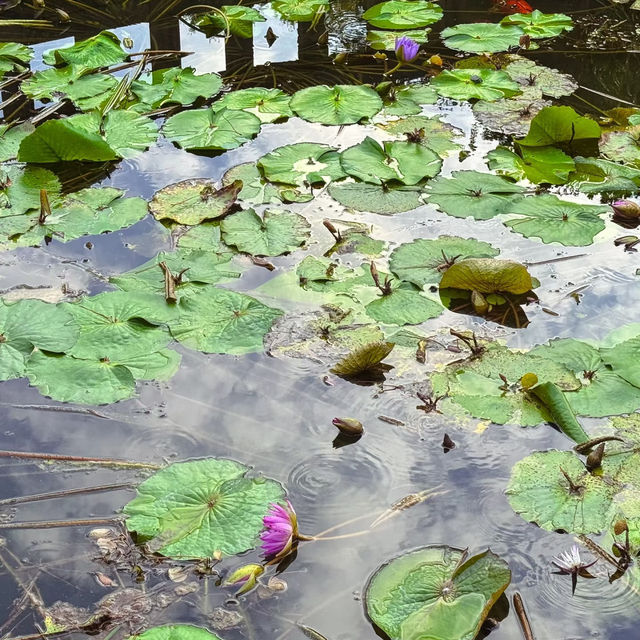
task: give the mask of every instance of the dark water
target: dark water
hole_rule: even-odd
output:
[[[190,575],[177,596],[164,567],[152,569],[143,587],[130,574],[92,561],[98,554],[85,526],[59,529],[4,531],[0,546],[0,634],[31,634],[42,621],[36,605],[21,600],[24,586],[38,589],[45,608],[60,600],[88,608],[113,590],[99,585],[93,573],[101,571],[121,585],[147,591],[150,610],[142,613],[143,625],[190,621],[216,629],[222,608],[245,618],[241,626],[219,632],[224,638],[303,638],[293,622],[303,622],[332,640],[376,637],[363,612],[361,594],[370,573],[384,560],[418,546],[437,542],[478,551],[488,547],[506,559],[513,573],[512,587],[522,592],[537,638],[618,640],[637,637],[637,595],[621,581],[609,585],[604,571],[571,596],[570,579],[551,574],[550,558],[573,543],[571,537],[542,531],[514,514],[503,495],[513,463],[535,450],[566,446],[566,439],[546,425],[527,429],[474,423],[465,429],[448,417],[415,409],[420,401],[409,391],[360,386],[335,378],[331,387],[322,382],[326,367],[308,360],[282,360],[265,356],[210,356],[178,347],[184,360],[171,382],[140,384],[138,398],[90,411],[49,401],[21,379],[0,384],[0,449],[121,458],[155,463],[204,456],[232,457],[285,484],[305,533],[313,534],[362,515],[362,520],[336,531],[336,535],[366,529],[381,511],[408,494],[437,488],[438,494],[362,536],[303,544],[282,577],[287,591],[255,593],[236,602],[211,579]],[[189,3],[127,3],[115,13],[62,2],[47,4],[47,10],[59,6],[72,15],[70,27],[50,32],[5,27],[0,38],[33,44],[40,55],[63,39],[87,37],[106,27],[134,38],[134,51],[148,47],[196,51],[181,62],[202,72],[219,71],[234,86],[275,85],[292,90],[307,84],[381,80],[381,67],[367,58],[360,4],[336,3],[326,17],[328,45],[317,42],[324,29],[283,23],[277,17],[259,25],[252,41],[211,39],[190,31],[173,17]],[[613,247],[612,239],[627,233],[609,224],[594,248],[568,248],[521,240],[497,220],[469,223],[424,207],[388,218],[371,214],[348,214],[345,218],[374,225],[374,236],[389,240],[389,249],[413,238],[449,234],[478,237],[500,247],[504,258],[533,263],[586,253],[575,259],[530,267],[540,282],[540,306],[532,309],[528,329],[513,330],[448,312],[426,325],[430,331],[467,327],[523,348],[555,337],[602,338],[609,330],[639,318],[638,255]],[[534,56],[542,63],[573,75],[582,87],[567,103],[582,109],[607,109],[639,101],[640,14],[605,2],[537,2],[542,11],[562,10],[575,16],[576,30]],[[63,283],[71,290],[95,293],[109,288],[106,278],[134,267],[171,244],[167,231],[150,219],[127,230],[93,238],[88,249],[86,239],[0,254],[0,291],[10,293],[23,286],[45,288],[53,299]],[[293,118],[285,124],[264,126],[256,141],[212,159],[180,151],[164,140],[139,157],[84,174],[84,168],[64,176],[70,189],[92,184],[117,186],[146,198],[167,184],[194,177],[220,178],[227,168],[256,159],[273,148],[298,141],[320,141],[343,149],[365,138],[367,127],[318,127]],[[111,483],[139,482],[145,472],[48,465],[21,460],[5,461],[1,470],[0,498]],[[0,508],[0,522],[113,517],[133,495],[131,488]],[[448,157],[442,173],[461,168],[486,170],[482,157],[498,143],[475,123],[470,107],[446,103],[425,108],[461,129],[469,158]],[[448,24],[489,19],[484,2],[442,1],[446,19],[434,29],[427,50],[444,54],[436,30]],[[325,195],[306,205],[292,205],[312,222],[317,243],[308,252],[320,256],[332,240],[318,231],[322,218],[346,216],[341,207]],[[353,445],[334,450],[332,417],[354,415],[365,424],[365,436]],[[274,275],[255,266],[232,286],[248,292]],[[517,618],[510,613],[489,636],[496,640],[520,638]],[[352,63],[340,66],[327,57],[327,45],[332,52],[352,51]],[[34,10],[24,4],[2,14],[0,18],[34,17]],[[280,271],[304,257],[300,254],[270,259]],[[280,36],[271,50],[263,39],[268,25]],[[448,432],[457,447],[445,455],[440,444]],[[382,414],[405,423],[398,426],[378,419]],[[579,288],[582,294],[579,305],[569,294]],[[116,637],[126,637],[130,630],[122,624]]]

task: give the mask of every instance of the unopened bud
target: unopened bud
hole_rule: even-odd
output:
[[[264,573],[264,566],[257,564],[247,564],[237,569],[229,575],[225,581],[225,585],[243,585],[235,594],[238,595],[248,592],[255,586],[257,578]]]
[[[340,432],[347,436],[353,437],[361,435],[363,432],[363,426],[361,422],[353,418],[339,418],[337,417],[332,420],[332,424],[340,430]]]

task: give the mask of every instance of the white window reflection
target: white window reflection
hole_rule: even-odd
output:
[[[207,38],[202,32],[192,29],[181,21],[179,22],[181,51],[193,51],[193,54],[182,58],[181,63],[182,67],[194,67],[198,74],[213,72],[223,72],[226,68],[225,37],[219,37]]]
[[[253,30],[254,66],[277,62],[294,61],[298,59],[298,25],[284,20],[273,10],[270,4],[256,6],[267,21],[254,23]],[[269,27],[277,37],[270,47],[267,41],[266,35]]]

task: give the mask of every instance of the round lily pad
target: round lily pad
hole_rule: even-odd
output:
[[[428,284],[437,284],[448,267],[456,261],[472,257],[479,257],[489,258],[495,256],[500,252],[487,243],[476,240],[450,236],[441,236],[435,239],[417,239],[410,243],[402,244],[393,251],[390,257],[390,269],[399,279],[423,287]]]
[[[440,20],[443,14],[442,8],[433,2],[422,0],[391,0],[371,6],[363,15],[363,19],[373,26],[385,29],[413,29],[430,25]]]
[[[457,135],[461,135],[460,131],[449,124],[443,122],[437,117],[431,117],[417,115],[377,124],[375,125],[393,136],[414,139],[437,153],[442,157],[446,157],[450,152],[459,150],[461,146],[452,139]]]
[[[266,181],[255,163],[244,163],[227,170],[222,179],[222,184],[226,186],[238,180],[242,182],[242,188],[238,195],[239,200],[253,204],[262,204],[300,202],[307,202],[313,199],[313,194],[302,190],[292,185],[276,184]]]
[[[218,636],[203,628],[190,625],[167,625],[154,627],[134,636],[130,636],[129,640],[221,640]]]
[[[614,162],[622,162],[638,166],[640,166],[640,125],[635,125],[627,131],[611,131],[603,133],[600,143],[600,153]]]
[[[402,555],[385,564],[374,573],[366,587],[365,594],[366,610],[371,620],[393,640],[470,640],[475,638],[483,622],[493,605],[510,583],[511,573],[505,561],[488,550],[468,559],[467,551],[442,545],[431,545]]]
[[[440,288],[453,288],[486,293],[500,293],[524,294],[533,288],[533,281],[525,266],[512,261],[489,258],[468,258],[456,262],[445,271],[440,282]]]
[[[524,32],[520,27],[513,25],[486,23],[473,23],[469,24],[460,24],[445,28],[441,34],[444,43],[448,48],[465,52],[480,53],[492,53],[502,51],[506,51],[511,47],[519,47],[519,41]]]
[[[345,206],[358,211],[365,211],[382,214],[393,214],[411,210],[417,208],[421,204],[419,188],[402,185],[378,185],[356,182],[342,182],[331,183],[328,193],[336,200]]]
[[[440,315],[445,309],[440,303],[427,297],[419,291],[411,289],[399,288],[387,295],[381,296],[366,305],[366,313],[375,320],[384,324],[409,325],[419,324]]]
[[[291,117],[293,113],[290,107],[290,96],[279,89],[270,89],[259,87],[254,87],[235,91],[225,94],[216,104],[217,108],[224,107],[230,109],[243,110],[253,114],[264,123],[270,123],[282,118]]]
[[[488,101],[493,101],[512,96],[520,92],[520,87],[503,71],[497,71],[490,69],[455,69],[443,71],[432,80],[431,84],[439,95],[450,98],[460,100],[478,99]]]
[[[554,13],[546,14],[536,9],[529,13],[518,13],[506,16],[501,22],[502,25],[516,25],[522,29],[524,33],[535,39],[551,38],[559,35],[564,31],[569,31],[573,29],[573,22],[570,16],[559,13]]]
[[[473,105],[473,110],[479,122],[492,131],[521,136],[525,136],[529,129],[531,121],[540,110],[552,103],[541,99],[528,99],[517,97],[492,101],[480,100]]]
[[[310,235],[310,225],[304,217],[297,213],[276,209],[267,209],[261,218],[253,209],[247,209],[233,214],[225,218],[221,223],[222,236],[225,243],[236,247],[239,251],[256,256],[275,256],[290,252],[305,243]]]
[[[330,125],[340,125],[356,123],[365,118],[370,118],[382,109],[382,101],[378,94],[371,88],[363,85],[336,85],[332,87],[323,85],[310,87],[297,91],[291,99],[290,106],[295,113],[305,120]],[[405,1],[398,4],[411,4]]]
[[[502,177],[476,171],[454,171],[451,178],[439,177],[431,181],[428,186],[428,201],[437,205],[441,210],[450,215],[463,218],[472,217],[478,220],[485,220],[510,210],[513,204],[521,199],[524,188],[509,181]]]
[[[194,69],[190,67],[184,68],[175,67],[166,69],[158,69],[149,74],[143,75],[131,85],[132,92],[139,97],[140,101],[154,110],[168,104],[176,104],[188,105],[194,102],[199,98],[211,98],[219,92],[222,86],[222,79],[217,73],[208,73],[196,75]]]
[[[536,64],[534,61],[526,58],[519,58],[504,67],[504,71],[515,81],[523,87],[523,90],[528,90],[533,87],[543,95],[556,98],[572,94],[578,87],[577,82],[568,74],[562,73],[555,69]]]
[[[40,210],[40,192],[43,188],[48,194],[49,200],[52,205],[58,200],[61,184],[57,176],[52,172],[44,168],[29,166],[22,168],[15,165],[10,165],[0,169],[0,202],[2,206],[0,218],[7,218],[21,215],[33,210]]]
[[[48,64],[55,65],[68,64],[93,69],[101,67],[107,67],[123,61],[127,55],[121,46],[119,38],[112,32],[105,30],[92,37],[80,41],[68,46],[47,52],[43,57],[43,61]]]
[[[178,558],[210,558],[219,552],[226,556],[238,554],[253,548],[263,527],[262,519],[266,515],[271,503],[281,501],[285,494],[279,483],[266,478],[247,478],[249,468],[232,460],[210,458],[173,464],[159,471],[138,486],[137,496],[124,507],[127,529],[133,532],[154,551],[163,555]]]
[[[325,11],[329,4],[329,0],[273,0],[272,5],[273,9],[285,19],[294,22],[307,22],[311,21],[318,15]]]

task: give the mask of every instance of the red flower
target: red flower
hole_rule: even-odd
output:
[[[532,13],[533,9],[525,0],[492,0],[492,10],[501,13],[510,15],[512,14],[521,13],[525,14]]]

